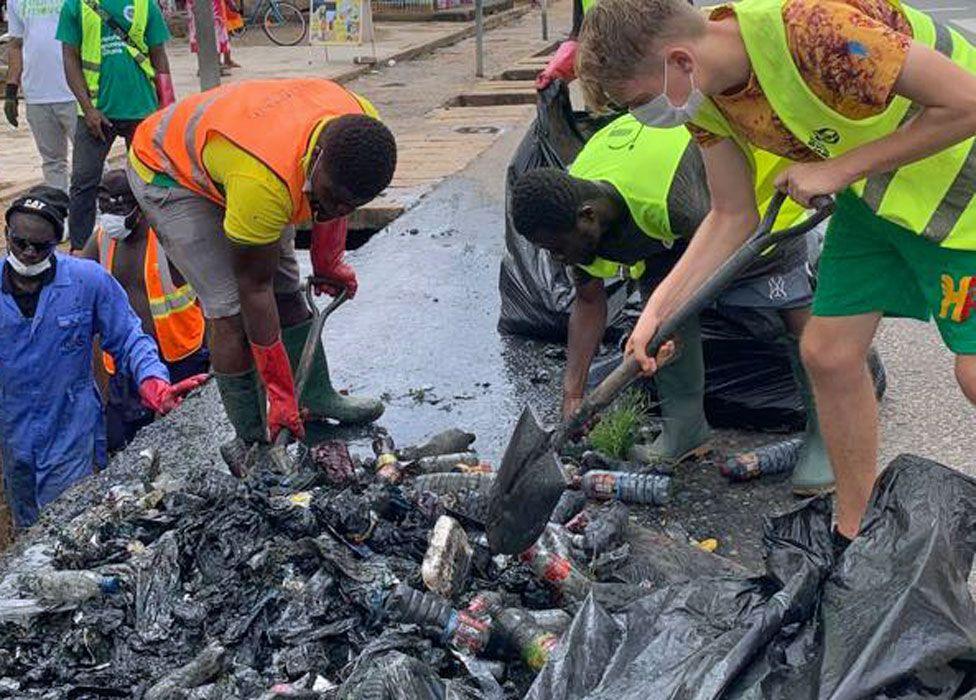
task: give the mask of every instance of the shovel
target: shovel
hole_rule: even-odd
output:
[[[529,548],[541,535],[552,512],[567,484],[558,455],[560,448],[594,416],[603,410],[638,378],[641,370],[637,362],[631,354],[584,399],[576,412],[553,430],[543,428],[529,405],[522,412],[504,455],[491,492],[487,528],[488,541],[493,553],[518,554]],[[807,234],[833,212],[832,197],[814,198],[814,213],[804,221],[794,226],[777,231],[772,228],[786,197],[777,191],[755,233],[675,313],[661,324],[648,347],[649,354],[653,355],[684,323],[708,305],[748,267],[773,245]]]
[[[295,395],[299,402],[309,377],[316,347],[321,341],[321,336],[325,323],[329,316],[348,299],[346,288],[342,290],[325,309],[320,311],[314,301],[312,293],[315,285],[329,280],[317,277],[309,276],[304,287],[305,297],[314,317],[294,376]],[[293,464],[287,453],[287,446],[293,436],[290,430],[283,428],[279,433],[273,445],[269,451],[272,462],[278,472],[287,473],[292,471]]]

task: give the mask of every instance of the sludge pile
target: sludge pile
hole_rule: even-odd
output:
[[[342,443],[326,443],[306,452],[293,473],[284,475],[261,469],[242,481],[215,469],[193,468],[184,479],[158,472],[148,458],[142,480],[112,487],[102,502],[54,531],[54,542],[36,545],[0,588],[0,696],[51,698],[143,697],[147,698],[322,697],[484,698],[521,697],[571,619],[569,614],[586,596],[584,569],[589,559],[620,546],[626,525],[626,509],[600,509],[567,530],[555,525],[536,549],[536,562],[491,556],[481,529],[492,472],[468,448],[474,436],[450,430],[425,445],[395,453],[389,436],[378,434],[373,444],[377,459],[355,464]],[[558,572],[574,572],[578,586],[570,592]]]
[[[542,537],[520,557],[491,557],[480,524],[490,475],[474,456],[445,459],[393,449],[388,436],[379,435],[376,460],[356,464],[340,442],[319,446],[288,475],[258,470],[242,482],[213,469],[197,468],[179,479],[147,467],[145,480],[114,487],[104,499],[22,554],[0,584],[0,697],[84,699],[126,697],[150,699],[283,698],[387,700],[563,700],[634,697],[959,697],[976,685],[976,610],[965,583],[976,547],[976,481],[913,456],[898,458],[880,479],[860,538],[838,559],[832,549],[830,499],[815,499],[767,523],[767,574],[755,577],[713,555],[630,523],[622,503],[587,504],[584,491],[569,489]]]

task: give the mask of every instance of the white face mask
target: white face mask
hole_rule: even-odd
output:
[[[685,104],[679,106],[673,104],[667,94],[668,80],[668,63],[665,57],[664,74],[664,86],[662,94],[637,107],[630,109],[630,113],[643,125],[656,128],[668,128],[680,126],[692,120],[705,100],[705,96],[695,85],[694,75],[690,73],[691,90]]]
[[[26,277],[36,277],[48,270],[51,266],[51,257],[50,255],[40,262],[30,265],[25,264],[17,258],[15,254],[10,253],[6,256],[6,260],[19,275]]]
[[[109,237],[116,240],[123,240],[132,232],[126,225],[126,216],[115,214],[101,214],[99,221],[102,228]]]

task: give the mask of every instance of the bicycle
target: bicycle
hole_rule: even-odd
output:
[[[307,20],[300,8],[288,0],[258,0],[249,16],[244,12],[243,0],[236,0],[237,10],[244,18],[244,22],[241,27],[229,32],[231,38],[240,38],[244,36],[248,26],[255,24],[260,20],[264,32],[274,44],[282,46],[293,46],[302,42],[306,35],[307,29]]]

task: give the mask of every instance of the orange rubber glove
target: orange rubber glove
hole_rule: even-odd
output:
[[[314,276],[328,281],[315,284],[316,294],[324,293],[335,297],[345,288],[348,298],[354,297],[358,287],[358,282],[354,269],[344,261],[347,232],[347,218],[343,217],[324,222],[315,222],[311,232],[310,255]]]

